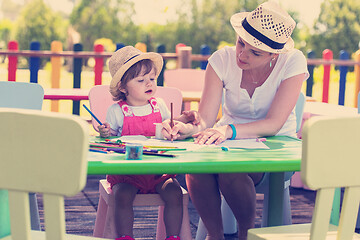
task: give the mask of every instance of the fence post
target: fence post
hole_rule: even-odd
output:
[[[202,46],[201,44],[200,54],[204,56],[209,55],[211,54],[211,50],[209,46],[205,44],[203,44]],[[201,61],[201,69],[205,70],[207,66],[208,62],[209,61]]]
[[[116,50],[118,50],[126,46],[124,45],[126,44],[121,43],[117,43],[116,46]]]
[[[186,47],[179,47],[178,55],[177,68],[191,68],[191,63],[192,47],[188,46],[184,46]]]
[[[346,78],[348,70],[348,66],[341,66],[339,67],[340,71],[339,90],[339,94],[338,105],[344,105],[345,94],[346,86]],[[340,57],[339,55],[340,60],[349,60],[349,54],[347,51],[343,50],[340,51]]]
[[[16,75],[17,65],[18,57],[16,56],[12,56],[8,55],[8,81],[16,81]],[[8,49],[11,50],[18,51],[18,42],[16,41],[9,41],[8,44]]]
[[[157,80],[157,85],[159,86],[163,86],[164,84],[164,73],[166,66],[166,62],[164,58],[163,60],[163,68],[162,68]],[[157,53],[166,53],[166,46],[163,44],[159,44],[156,49],[157,49]]]
[[[60,78],[61,62],[61,58],[58,56],[52,56],[51,59],[51,64],[52,68],[51,75],[51,87],[54,88],[60,88]],[[62,52],[62,43],[59,41],[53,41],[51,44],[51,51],[55,53],[58,52]],[[52,100],[51,103],[51,111],[54,112],[58,112],[59,110],[59,100]]]
[[[80,58],[74,57],[73,62],[73,88],[81,88],[81,81],[82,63],[82,58]],[[80,101],[73,100],[73,114],[78,115],[80,115]],[[81,43],[77,43],[73,45],[73,48],[74,52],[79,52],[83,50],[83,47]]]
[[[103,57],[95,57],[95,64],[94,68],[95,80],[95,85],[101,85],[102,83],[102,75],[103,71],[104,59]],[[94,50],[96,53],[100,53],[104,52],[104,46],[100,44],[98,44],[94,46]]]
[[[329,93],[329,87],[330,75],[330,71],[331,65],[329,64],[324,64],[324,68],[323,83],[323,89],[322,102],[328,103]],[[332,60],[333,58],[333,53],[331,50],[327,49],[326,48],[323,52],[323,59],[326,60]]]
[[[143,52],[147,52],[147,47],[145,43],[144,43],[139,42],[135,44],[135,48]]]
[[[38,83],[38,73],[40,66],[40,57],[32,56],[29,59],[30,80],[31,83]],[[40,49],[40,42],[36,41],[32,41],[30,44],[30,50],[35,51],[39,51]]]
[[[314,71],[315,65],[307,65],[309,74],[309,78],[307,79],[306,86],[306,96],[312,96],[312,92],[314,81]],[[313,50],[309,51],[308,50],[307,56],[309,59],[313,59],[316,58],[316,54],[315,51],[311,51]]]
[[[360,58],[360,49],[355,52],[355,61],[359,62],[357,63],[359,64],[355,64],[354,68],[355,78],[355,91],[354,106],[357,107],[358,107],[358,96],[360,89],[360,64],[359,66]]]

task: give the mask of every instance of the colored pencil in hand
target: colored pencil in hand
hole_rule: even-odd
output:
[[[104,125],[102,123],[92,112],[84,103],[83,106],[91,115],[100,125]]]
[[[173,117],[173,104],[171,101],[170,107],[171,111],[170,109],[171,113],[171,117],[170,124],[171,130],[174,126]],[[173,142],[173,136],[171,133],[171,142]]]

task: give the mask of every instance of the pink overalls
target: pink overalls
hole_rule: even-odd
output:
[[[135,135],[154,136],[156,126],[152,123],[161,123],[162,119],[159,107],[155,98],[150,98],[149,102],[152,108],[152,113],[148,115],[144,116],[135,116],[130,109],[126,102],[127,101],[119,101],[120,107],[124,115],[123,127],[121,136],[130,135]],[[112,188],[115,184],[120,183],[128,183],[133,185],[139,189],[139,193],[156,193],[156,185],[170,178],[175,177],[175,175],[164,174],[162,175],[107,175],[107,180],[110,184]]]

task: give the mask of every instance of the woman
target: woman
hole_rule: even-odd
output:
[[[195,142],[199,144],[218,144],[227,139],[253,138],[266,136],[281,135],[296,136],[296,120],[294,108],[300,92],[302,84],[308,77],[306,58],[301,52],[295,49],[291,34],[296,24],[292,18],[274,2],[265,2],[257,7],[254,11],[238,13],[232,16],[230,20],[232,26],[237,34],[236,47],[226,47],[217,51],[210,57],[205,77],[205,84],[198,112],[190,112],[183,115],[183,122],[177,122],[173,128],[165,124],[163,133],[166,138],[183,139],[190,136],[195,137]],[[247,239],[247,229],[254,228],[256,200],[255,186],[261,181],[264,173],[232,173],[230,174],[190,174],[186,176],[187,184],[191,198],[208,231],[207,240],[214,240],[224,239],[223,232],[220,206],[221,202],[220,190],[233,212],[238,222],[239,239]],[[224,109],[222,118],[216,124],[216,118],[222,99],[224,89]]]

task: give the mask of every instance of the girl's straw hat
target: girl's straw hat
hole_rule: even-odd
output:
[[[295,21],[291,18],[289,14],[281,8],[274,2],[269,1],[259,5],[256,9],[251,12],[247,12],[237,13],[232,16],[230,20],[232,26],[238,35],[245,41],[251,45],[261,50],[273,53],[284,53],[294,48],[294,42],[291,37],[292,32],[296,25]]]
[[[145,53],[131,46],[126,46],[113,53],[109,61],[109,69],[112,79],[110,85],[110,89],[114,89],[117,88],[117,84],[121,81],[122,77],[127,70],[136,63],[144,59],[152,60],[156,68],[156,78],[158,77],[162,69],[163,65],[163,59],[161,55],[153,52],[149,52]]]

